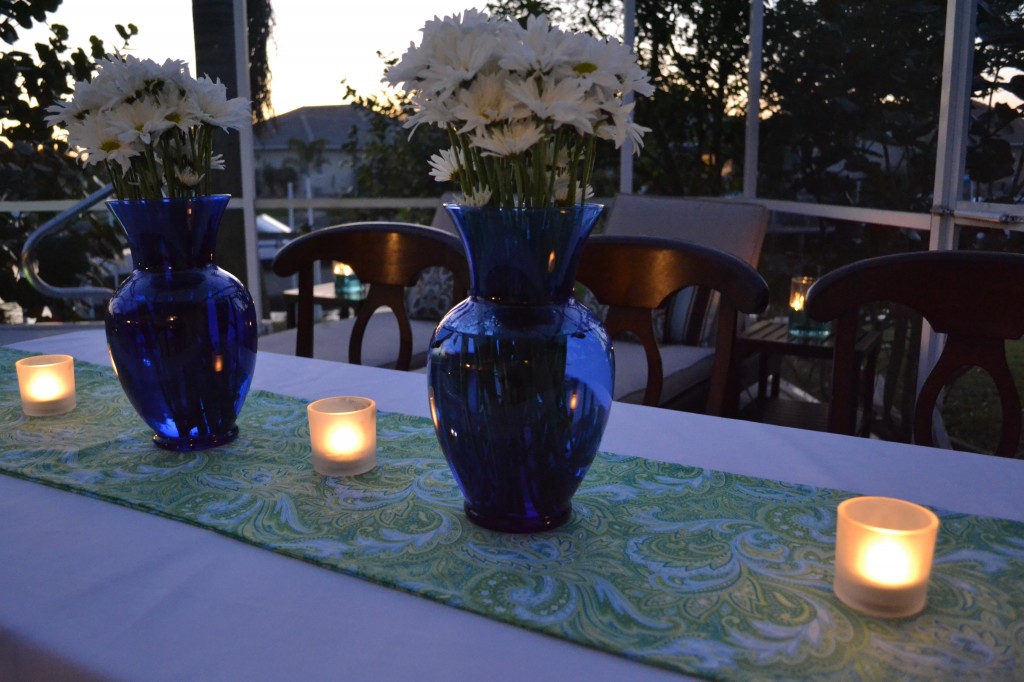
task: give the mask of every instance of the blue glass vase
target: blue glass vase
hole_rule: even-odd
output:
[[[610,341],[598,319],[572,296],[580,250],[602,209],[600,205],[558,209],[479,208],[448,205],[466,247],[471,269],[471,295],[445,315],[435,331],[428,360],[429,401],[439,443],[464,495],[467,517],[479,525],[504,532],[534,532],[554,528],[568,521],[572,512],[571,500],[593,460],[607,422],[612,399],[614,365]]]
[[[133,273],[117,288],[106,310],[106,332],[111,358],[123,390],[142,419],[155,431],[154,443],[171,450],[199,450],[227,443],[237,436],[236,418],[247,395],[255,366],[258,328],[255,307],[247,289],[232,275],[215,264],[215,247],[220,221],[229,200],[226,194],[199,198],[108,202],[108,208],[125,229],[133,261]]]

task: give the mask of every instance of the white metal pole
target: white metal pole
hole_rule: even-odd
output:
[[[244,237],[247,281],[249,291],[254,301],[257,314],[262,316],[262,284],[261,269],[258,253],[258,236],[256,228],[255,205],[255,168],[253,131],[251,123],[240,128],[240,154],[242,189],[242,205],[244,224]],[[238,95],[250,101],[248,50],[246,4],[245,0],[234,0],[234,27],[236,54],[236,71]]]
[[[747,199],[757,198],[757,186],[759,155],[759,139],[761,79],[763,60],[763,17],[764,11],[763,0],[751,0],[749,39],[750,43],[748,73],[748,100],[746,112],[743,187],[743,196]]]
[[[929,243],[930,250],[947,250],[955,247],[955,224],[953,213],[961,194],[965,163],[969,117],[971,66],[973,61],[974,17],[975,2],[971,0],[947,0],[947,10],[938,138],[941,143],[937,149],[935,177],[933,192],[932,227]]]
[[[288,181],[287,185],[288,211],[288,224],[293,233],[295,230],[295,210],[293,201],[294,199],[294,183]]]
[[[960,197],[964,173],[973,53],[975,10],[975,0],[947,0],[947,11],[938,138],[940,142],[937,151],[929,250],[954,250],[956,229],[953,211]],[[918,368],[917,391],[919,393],[927,376],[936,363],[943,347],[944,337],[933,330],[926,322],[922,322],[922,334]],[[938,444],[947,444],[948,440],[940,414],[933,421],[935,432],[933,436]]]
[[[620,193],[631,194],[633,190],[633,173],[634,149],[632,141],[628,137],[620,149]],[[635,0],[624,0],[623,18],[624,24],[623,43],[635,52]],[[634,100],[631,92],[626,99],[627,103]]]
[[[308,175],[305,179],[305,194],[307,200],[311,200],[313,196],[311,181]],[[310,230],[312,230],[314,221],[314,210],[310,204],[307,208],[307,224]]]

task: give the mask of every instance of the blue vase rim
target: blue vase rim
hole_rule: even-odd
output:
[[[227,194],[212,194],[203,196],[184,198],[139,199],[110,199],[105,202],[108,205],[128,206],[149,205],[185,204],[210,200],[214,202],[225,201],[229,201],[233,195]]]
[[[504,212],[519,213],[548,213],[553,211],[558,213],[567,214],[584,210],[604,210],[605,205],[600,203],[575,204],[571,206],[560,206],[538,207],[531,208],[525,207],[481,206],[471,206],[455,202],[445,202],[441,205],[447,210],[456,209],[466,212],[493,212],[500,213]]]

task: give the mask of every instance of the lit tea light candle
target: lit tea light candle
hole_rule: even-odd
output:
[[[791,278],[790,297],[790,307],[792,311],[797,312],[803,311],[807,293],[815,279],[811,277],[802,276]]]
[[[925,605],[939,521],[934,512],[913,503],[885,497],[860,497],[846,500],[838,505],[834,590],[839,599],[856,610],[878,617],[907,617],[919,613]]]
[[[805,276],[791,277],[789,300],[789,332],[792,336],[816,339],[827,337],[829,330],[829,325],[812,319],[806,314],[805,307],[808,293],[816,278]]]
[[[353,476],[367,472],[374,468],[376,463],[376,403],[370,398],[344,396],[321,399],[309,404],[307,409],[314,471],[327,476]]]
[[[27,416],[54,416],[69,412],[76,407],[76,398],[73,359],[70,355],[43,355],[20,359],[15,363],[23,411]]]

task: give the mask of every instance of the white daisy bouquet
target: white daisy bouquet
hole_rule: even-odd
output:
[[[385,80],[410,92],[415,110],[405,126],[436,125],[448,131],[452,146],[431,158],[431,175],[440,182],[456,181],[463,195],[458,200],[466,205],[535,208],[584,203],[589,195],[597,139],[612,140],[618,148],[629,138],[639,150],[645,128],[631,121],[632,93],[649,96],[654,88],[628,48],[614,39],[601,40],[587,34],[568,32],[551,26],[546,16],[530,16],[525,29],[516,22],[491,17],[474,9],[460,14],[426,22],[420,46],[411,45],[398,64],[386,71]]]
[[[166,60],[162,66],[149,59],[141,60],[129,55],[109,57],[98,62],[98,74],[90,81],[76,82],[72,100],[49,106],[48,124],[66,127],[69,145],[78,148],[85,165],[106,164],[118,198],[131,200],[173,198],[188,198],[209,195],[210,171],[224,169],[222,156],[213,154],[212,136],[216,128],[237,129],[251,121],[249,103],[241,98],[227,99],[225,85],[207,77],[193,78],[186,63],[180,60]]]

